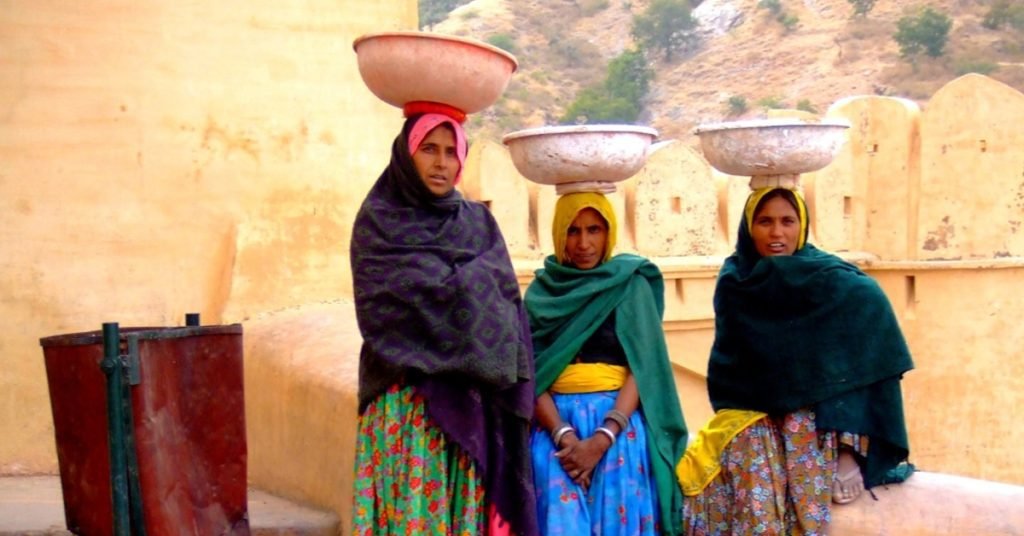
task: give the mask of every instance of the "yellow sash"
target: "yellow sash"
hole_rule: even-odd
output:
[[[718,411],[706,425],[701,429],[676,466],[676,474],[685,496],[697,496],[721,471],[720,461],[723,450],[734,437],[740,432],[766,416],[765,413],[746,410],[725,409]]]
[[[549,388],[551,392],[566,394],[583,393],[618,390],[625,382],[629,374],[629,369],[625,367],[601,363],[578,363],[568,365]]]

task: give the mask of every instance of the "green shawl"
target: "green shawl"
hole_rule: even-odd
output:
[[[818,428],[869,435],[869,455],[863,468],[867,488],[889,481],[886,474],[908,458],[909,450],[899,383],[903,373],[913,368],[911,357],[891,305],[876,281],[851,264],[808,244],[791,256],[761,257],[756,253],[745,222],[741,222],[736,253],[726,259],[720,272],[714,299],[716,331],[708,369],[708,388],[713,409],[750,409],[778,415],[809,406],[815,411]]]
[[[549,256],[526,291],[525,300],[534,342],[537,394],[546,391],[589,338],[612,312],[616,311],[616,333],[624,349],[630,369],[637,383],[643,415],[648,428],[647,441],[660,504],[663,532],[675,535],[682,527],[680,516],[682,496],[673,468],[686,449],[687,431],[680,407],[662,326],[664,282],[659,268],[641,256],[620,254],[592,269],[582,270],[559,264],[555,256]]]

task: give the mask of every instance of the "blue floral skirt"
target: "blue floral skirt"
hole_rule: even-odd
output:
[[[585,491],[567,475],[555,456],[555,448],[548,431],[535,426],[530,439],[541,535],[591,536],[659,535],[656,488],[651,469],[646,436],[646,427],[640,410],[631,415],[628,429],[622,432],[595,469],[589,490]],[[562,419],[576,429],[580,438],[590,438],[604,421],[604,417],[614,406],[618,391],[577,394],[551,394]]]

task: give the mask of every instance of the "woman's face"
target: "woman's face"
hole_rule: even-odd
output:
[[[754,217],[751,233],[757,252],[762,256],[792,255],[796,250],[801,227],[799,217],[794,207],[784,197],[773,197],[764,202]]]
[[[418,175],[431,193],[437,197],[441,197],[449,193],[454,187],[455,178],[459,171],[460,165],[456,151],[456,142],[454,134],[448,127],[440,126],[430,131],[412,156]]]
[[[602,216],[594,208],[585,208],[579,212],[568,228],[565,249],[566,257],[572,265],[579,269],[591,269],[601,263],[604,257],[607,243],[608,227]]]

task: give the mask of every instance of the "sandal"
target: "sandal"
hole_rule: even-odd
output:
[[[854,501],[861,495],[864,489],[863,483],[863,479],[859,465],[855,467],[842,475],[836,474],[832,488],[832,501],[837,504],[847,504]]]

